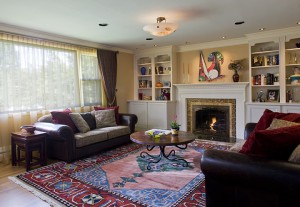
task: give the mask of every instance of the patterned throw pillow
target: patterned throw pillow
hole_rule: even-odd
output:
[[[115,112],[115,120],[117,125],[121,124],[120,123],[119,116],[119,106],[105,107],[99,107],[95,106],[94,109],[94,110],[98,111],[96,110],[104,110],[113,109]]]
[[[78,130],[82,133],[84,133],[90,131],[90,128],[88,124],[79,113],[71,113],[69,114],[71,118]]]
[[[237,142],[228,150],[234,152],[239,152],[242,148],[244,144],[246,141],[247,140],[241,140]]]
[[[92,111],[92,115],[95,117],[96,123],[96,127],[99,128],[108,127],[117,126],[115,118],[115,110],[99,110],[97,111]]]
[[[288,160],[290,162],[296,163],[300,164],[300,145],[298,145],[294,150],[290,156]]]
[[[284,120],[274,118],[272,121],[272,122],[268,128],[266,129],[269,130],[276,129],[280,128],[293,126],[298,125],[300,125],[300,123],[292,122]]]

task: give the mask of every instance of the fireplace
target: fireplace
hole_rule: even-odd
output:
[[[196,135],[200,139],[214,140],[216,141],[235,142],[236,132],[236,115],[235,111],[236,103],[235,99],[213,99],[191,98],[187,98],[187,115],[188,113],[187,122],[187,129]]]
[[[209,106],[193,106],[192,113],[193,113],[192,117],[193,121],[192,131],[194,134],[198,134],[202,136],[203,138],[210,139],[210,138],[215,139],[222,137],[223,138],[228,138],[230,137],[230,133],[229,110],[229,106],[211,106],[207,105]]]
[[[176,102],[177,100],[176,109],[176,113],[178,117],[178,121],[181,125],[180,129],[184,131],[192,131],[192,128],[195,121],[192,118],[192,107],[196,105],[213,107],[220,106],[229,106],[229,137],[235,137],[238,139],[243,139],[244,135],[245,119],[245,108],[246,94],[248,83],[240,82],[235,83],[211,83],[189,84],[174,84],[176,91]]]

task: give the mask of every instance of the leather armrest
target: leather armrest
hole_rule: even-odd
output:
[[[257,123],[247,123],[245,127],[244,134],[244,139],[246,140],[249,136],[256,126]]]
[[[42,122],[37,122],[34,124],[36,128],[36,130],[47,132],[48,136],[57,141],[59,141],[74,140],[74,134],[72,130],[69,126],[65,125],[57,124]]]
[[[135,114],[119,113],[120,124],[122,125],[126,125],[130,127],[130,128],[132,134],[135,130],[135,126],[138,120],[137,116]]]
[[[299,188],[300,184],[299,173],[300,175],[300,165],[284,161],[264,159],[256,157],[252,157],[241,153],[219,150],[206,150],[205,151],[201,160],[201,168],[207,179],[212,179],[235,183],[236,185],[243,186],[250,186],[255,187],[260,186],[263,188],[274,189],[283,188],[287,190],[294,191]]]

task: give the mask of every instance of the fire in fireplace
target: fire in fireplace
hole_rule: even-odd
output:
[[[195,124],[193,128],[193,133],[198,134],[205,138],[214,138],[227,137],[227,138],[230,136],[229,131],[230,127],[229,118],[229,106],[196,106],[194,110],[194,116]]]

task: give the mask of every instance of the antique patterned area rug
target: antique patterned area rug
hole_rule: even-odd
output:
[[[52,206],[126,206],[134,207],[141,206],[157,206],[161,207],[174,206],[205,206],[205,188],[204,177],[200,167],[200,161],[202,154],[205,149],[211,149],[228,150],[232,144],[200,140],[196,140],[188,145],[188,148],[183,150],[175,147],[166,147],[166,151],[169,152],[174,148],[175,154],[171,153],[171,157],[186,160],[189,166],[183,166],[183,161],[174,162],[164,159],[157,163],[151,163],[151,170],[147,169],[147,163],[154,159],[149,156],[140,157],[140,153],[148,150],[144,147],[133,143],[116,148],[88,158],[71,163],[61,162],[56,163],[27,172],[14,177],[10,177],[11,180],[25,188],[48,203]],[[159,148],[155,148],[148,154],[155,155],[159,155]]]

